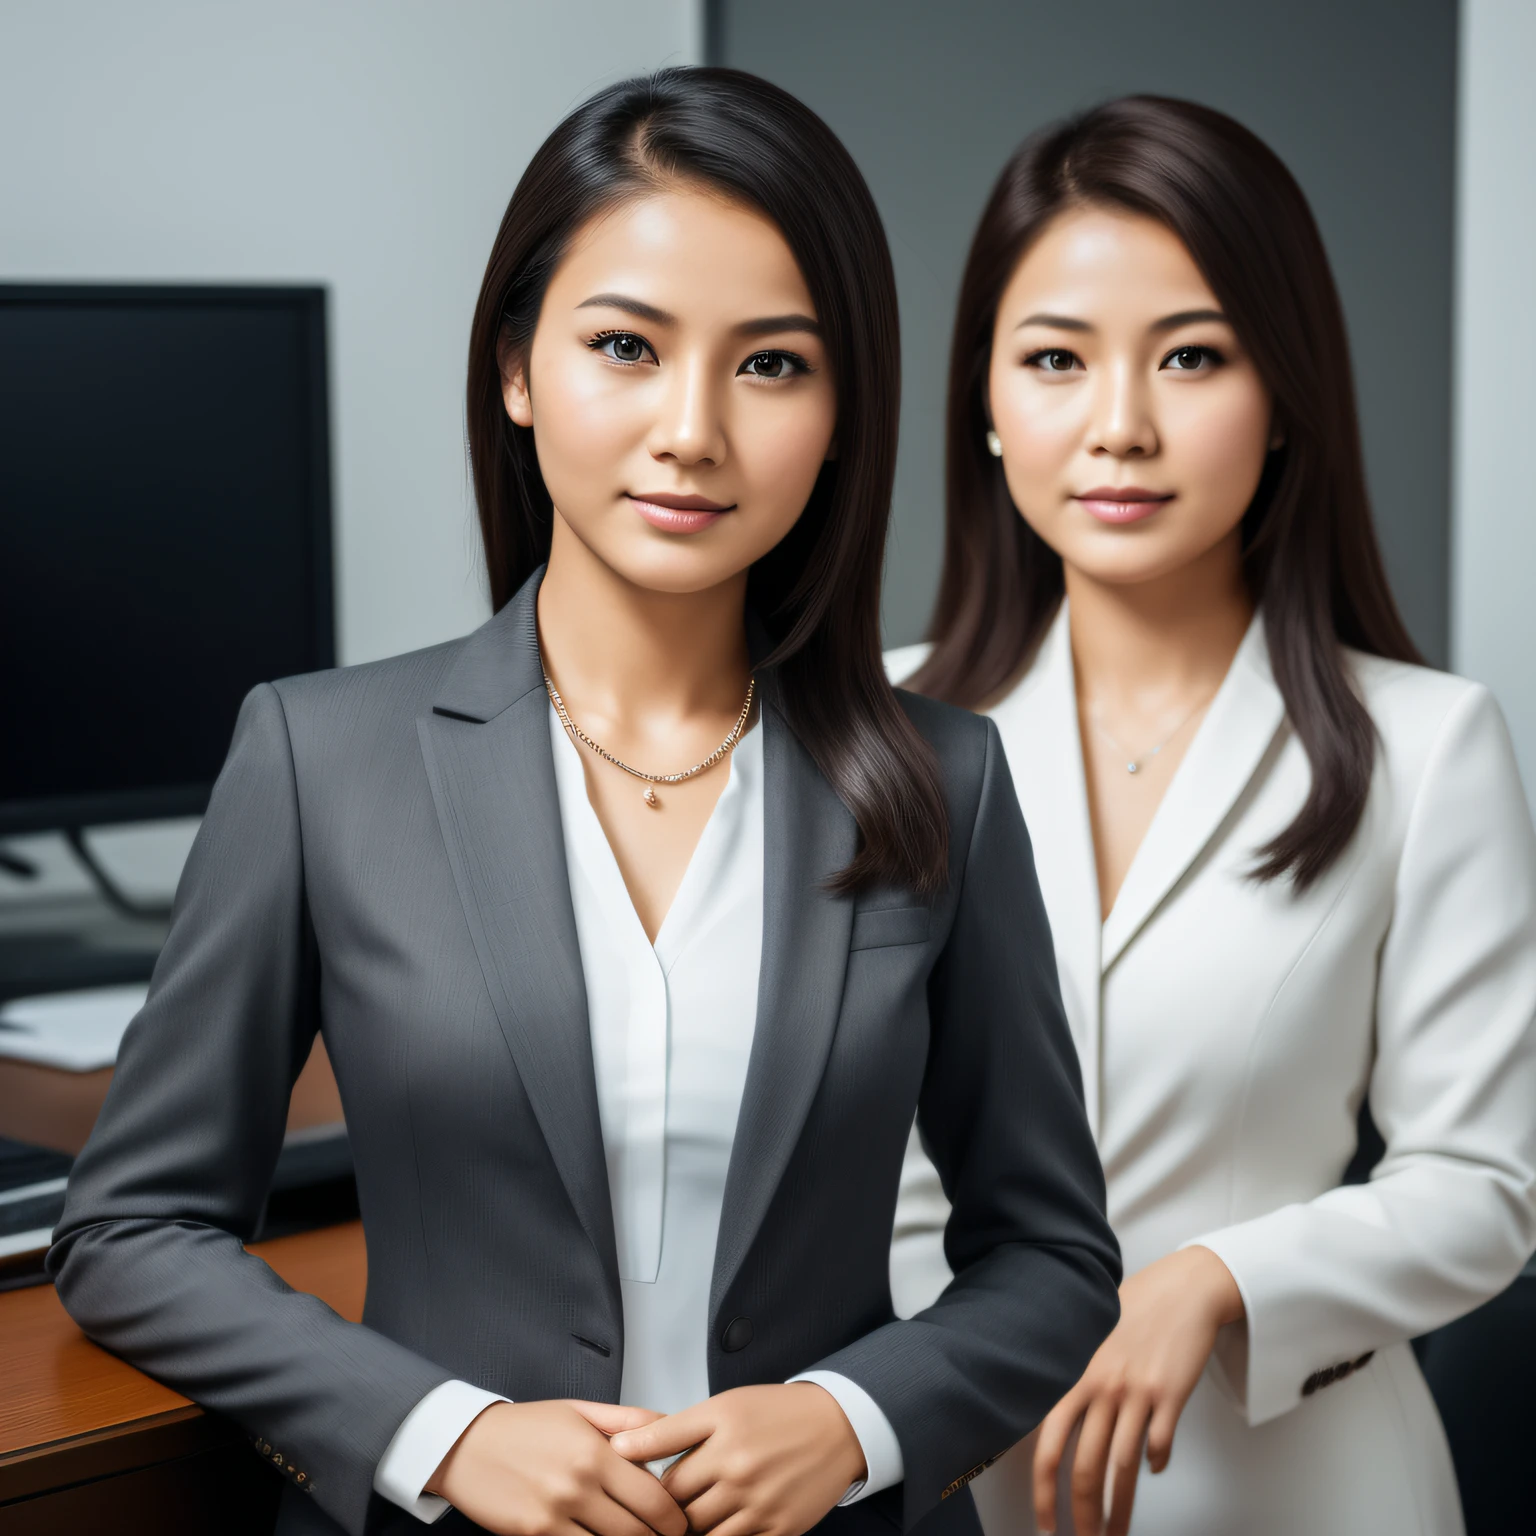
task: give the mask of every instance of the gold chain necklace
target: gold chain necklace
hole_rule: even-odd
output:
[[[557,689],[545,671],[544,681],[549,697],[564,728],[573,736],[605,760],[630,775],[646,782],[643,798],[648,807],[658,808],[660,804],[655,792],[654,785],[679,783],[700,774],[728,755],[739,741],[749,717],[755,693],[755,677],[750,679],[746,697],[740,713],[732,729],[723,742],[706,758],[692,767],[676,773],[654,774],[629,765],[610,752],[588,735],[572,720]]]

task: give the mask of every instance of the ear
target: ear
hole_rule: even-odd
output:
[[[509,418],[515,425],[531,428],[533,424],[533,411],[527,379],[526,356],[524,350],[515,348],[504,339],[498,343],[498,364],[501,376],[504,407]]]
[[[1277,419],[1272,418],[1270,434],[1266,451],[1273,452],[1286,445],[1286,436],[1283,428]]]

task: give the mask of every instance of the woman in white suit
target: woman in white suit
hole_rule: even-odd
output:
[[[1121,1322],[1041,1429],[975,1487],[993,1536],[1032,1529],[1162,1536],[1454,1536],[1462,1522],[1446,1440],[1408,1340],[1474,1308],[1509,1284],[1536,1245],[1536,844],[1504,724],[1485,689],[1420,665],[1389,591],[1369,518],[1342,317],[1320,238],[1299,188],[1270,150],[1229,118],[1182,102],[1132,97],[1032,139],[1004,171],[977,231],[961,290],[951,370],[946,564],[931,643],[887,658],[906,687],[985,710],[998,724],[1030,831],[1125,1266]],[[920,1305],[941,1281],[942,1192],[914,1149],[892,1257],[898,1304]],[[1387,1149],[1367,1184],[1342,1186],[1367,1093]]]

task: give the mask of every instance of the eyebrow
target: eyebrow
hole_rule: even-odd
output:
[[[748,338],[753,338],[786,332],[803,332],[819,337],[822,329],[814,318],[800,313],[791,313],[782,315],[766,317],[742,323],[734,328],[736,333]]]
[[[734,328],[735,333],[746,338],[754,338],[787,332],[803,332],[819,337],[822,329],[813,317],[798,312],[744,321]],[[633,297],[616,293],[602,293],[585,299],[577,308],[600,307],[616,309],[655,324],[674,325],[678,319],[672,313]]]
[[[1186,325],[1205,322],[1229,323],[1224,313],[1217,309],[1207,308],[1200,308],[1175,313],[1164,317],[1152,326],[1152,330],[1162,332],[1180,328]]]
[[[1230,323],[1224,313],[1217,309],[1204,308],[1176,312],[1153,322],[1150,329],[1156,332],[1166,332],[1186,325],[1203,322]],[[1019,323],[1016,329],[1034,325],[1081,333],[1091,332],[1095,329],[1090,323],[1077,318],[1040,312],[1028,316]]]

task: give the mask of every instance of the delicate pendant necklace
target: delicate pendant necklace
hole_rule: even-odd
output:
[[[1196,713],[1211,701],[1214,695],[1196,703],[1179,721],[1163,740],[1150,750],[1135,756],[1105,727],[1095,704],[1088,704],[1089,719],[1115,750],[1126,758],[1126,772],[1133,776],[1141,771],[1173,740]]]
[[[655,792],[654,785],[679,783],[703,772],[729,754],[740,739],[751,711],[755,690],[755,678],[751,678],[742,709],[732,729],[720,746],[701,762],[683,771],[667,774],[654,774],[629,765],[614,755],[585,733],[570,717],[560,695],[546,672],[544,680],[549,697],[563,726],[570,734],[608,762],[634,777],[645,781],[644,802],[652,808],[659,808],[661,803]]]

